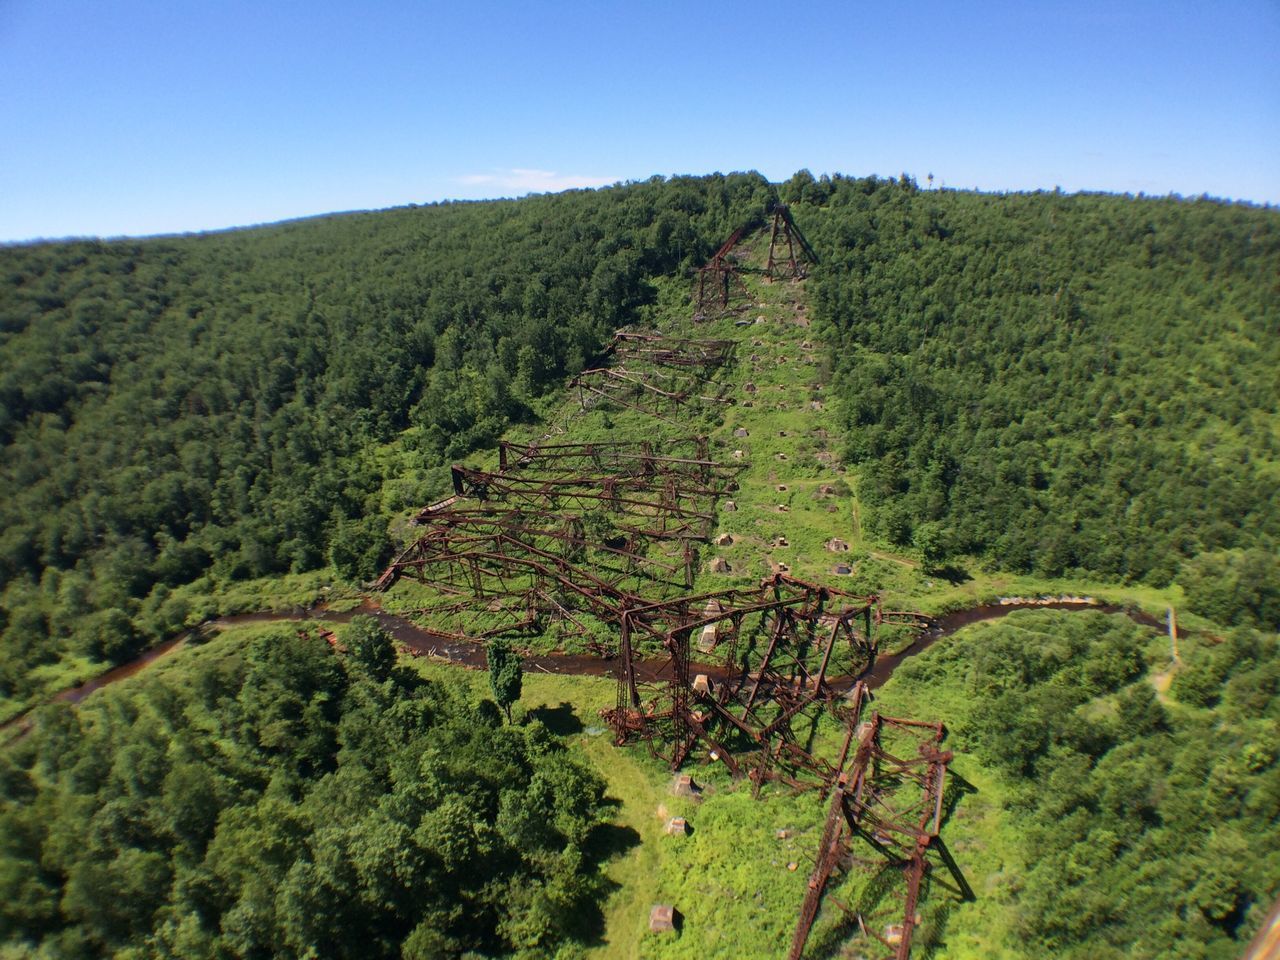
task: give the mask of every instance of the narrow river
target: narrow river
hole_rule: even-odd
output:
[[[208,622],[198,630],[216,630],[245,625],[310,621],[343,625],[359,614],[371,615],[396,642],[418,656],[427,656],[470,669],[486,668],[485,646],[481,643],[461,641],[434,634],[400,616],[381,609],[374,601],[366,599],[358,608],[343,612],[327,611],[323,606],[284,613],[252,613],[227,616]],[[1140,624],[1164,630],[1164,621],[1132,608],[1080,599],[1060,600],[1017,600],[993,604],[984,604],[937,616],[909,647],[896,653],[877,656],[871,669],[860,676],[873,688],[883,684],[901,663],[966,626],[1006,616],[1018,609],[1046,609],[1067,611],[1094,610],[1110,614],[1124,614]],[[77,703],[99,689],[133,675],[184,645],[190,633],[160,643],[137,658],[78,686],[61,691],[50,699],[54,702]],[[593,655],[549,653],[523,657],[524,669],[559,675],[613,676],[614,662]],[[0,725],[0,739],[11,732],[20,735],[30,726],[30,712]],[[637,664],[638,679],[655,679],[668,660],[660,659]],[[717,678],[723,674],[722,666],[691,664],[691,668]],[[859,676],[832,677],[830,683],[837,689],[849,687]]]

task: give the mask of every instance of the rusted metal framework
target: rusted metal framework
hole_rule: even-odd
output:
[[[721,339],[697,339],[675,338],[655,333],[621,332],[616,334],[607,353],[616,359],[620,364],[640,362],[668,368],[699,370],[704,377],[709,377],[719,368],[731,362],[736,351],[737,341]]]
[[[768,276],[778,279],[801,279],[806,276],[808,264],[817,264],[818,259],[811,246],[795,224],[787,204],[777,204],[774,209],[766,271]]]
[[[706,437],[685,437],[662,442],[664,454],[656,454],[652,442],[560,444],[500,443],[497,473],[455,464],[451,470],[454,496],[424,509],[415,520],[427,524],[443,506],[450,507],[463,500],[501,503],[508,506],[539,511],[578,512],[606,541],[623,533],[640,535],[649,540],[706,539],[713,523],[715,499],[737,488],[736,478],[745,465],[711,460]]]
[[[653,441],[569,443],[531,443],[499,442],[499,464],[502,472],[532,469],[549,478],[573,477],[590,472],[605,472],[619,476],[672,476],[689,477],[708,485],[719,484],[726,487],[745,467],[740,463],[725,463],[711,459],[709,442],[706,437],[664,438],[658,446]],[[662,453],[654,452],[659,445]]]
[[[884,624],[921,625],[919,614],[882,610],[877,596],[861,597],[778,573],[751,587],[691,595],[698,545],[712,533],[716,499],[733,490],[744,464],[714,461],[706,437],[683,437],[655,442],[499,443],[497,472],[453,465],[453,494],[423,508],[413,520],[422,532],[388,567],[374,587],[384,591],[403,575],[431,584],[439,600],[418,612],[430,618],[467,614],[465,640],[518,630],[538,631],[552,620],[598,636],[601,623],[617,631],[617,646],[596,651],[616,658],[617,703],[603,713],[619,744],[642,742],[676,769],[700,749],[758,789],[767,781],[831,792],[831,805],[789,957],[799,960],[825,894],[830,878],[852,863],[854,837],[870,844],[882,875],[900,880],[901,920],[882,925],[882,897],[848,910],[866,936],[897,960],[908,956],[923,883],[937,881],[930,858],[944,862],[961,896],[973,895],[939,836],[948,753],[941,750],[943,725],[863,714],[868,695],[864,683],[832,682],[833,664],[859,676],[875,662],[877,628]],[[594,367],[573,378],[583,411],[607,401],[677,423],[679,408],[692,401],[731,403],[717,374],[734,360],[735,341],[682,339],[633,331],[617,334]],[[747,292],[732,250],[756,221],[737,230],[698,273],[698,311],[727,310]],[[784,206],[775,208],[767,270],[771,277],[800,277],[816,257]],[[817,726],[825,714],[846,722],[846,735],[834,761],[813,748]]]
[[[493,473],[457,465],[450,468],[456,497],[484,501],[497,501],[515,508],[542,511],[567,511],[588,515],[610,528],[609,536],[639,535],[649,539],[708,539],[714,522],[714,501],[724,491],[720,485],[710,485],[678,475],[622,476],[611,474],[582,475],[552,479],[507,472]],[[423,512],[416,520],[429,523],[434,514]]]
[[[737,229],[699,270],[695,302],[696,318],[714,312],[726,312],[740,301],[749,300],[749,293],[741,277],[737,264],[730,256],[733,249],[753,224],[747,224]]]
[[[616,335],[603,357],[611,364],[582,371],[569,383],[578,389],[580,408],[587,410],[604,401],[637,410],[673,423],[679,422],[675,415],[682,406],[694,400],[715,404],[731,404],[733,399],[727,396],[728,385],[715,379],[719,370],[732,362],[736,345],[735,341],[670,338],[654,334],[625,333]]]
[[[484,634],[537,628],[550,618],[583,626],[578,616],[584,612],[611,624],[640,589],[654,596],[675,594],[690,587],[698,557],[689,539],[665,541],[637,529],[618,528],[618,540],[595,541],[588,536],[580,515],[483,504],[440,511],[425,522],[426,531],[393,561],[377,585],[384,589],[401,576],[411,576],[432,585],[445,600],[417,612],[428,618],[468,609],[483,610],[494,623]],[[473,639],[482,634],[473,630],[466,635]],[[437,633],[455,635],[437,626]]]
[[[672,596],[691,587],[697,564],[697,544],[706,540],[713,526],[715,500],[734,487],[741,464],[725,464],[711,458],[706,437],[683,437],[662,443],[663,455],[656,454],[651,443],[501,444],[497,472],[456,465],[452,468],[454,495],[425,507],[413,520],[423,531],[388,567],[374,587],[383,591],[404,575],[432,585],[443,599],[417,612],[445,636],[461,636],[438,620],[470,609],[482,610],[488,629],[473,628],[469,636],[540,627],[552,619],[590,633],[579,617],[584,613],[616,626],[624,606]]]
[[[603,402],[634,410],[673,424],[679,424],[678,411],[692,400],[712,404],[732,405],[735,401],[728,394],[728,385],[698,376],[662,370],[633,370],[622,367],[607,367],[582,371],[570,381],[570,386],[577,388],[581,410],[589,410]]]
[[[637,527],[620,524],[613,528],[618,538],[598,541],[588,535],[581,515],[491,504],[444,511],[428,520],[424,534],[397,561],[402,572],[412,570],[426,580],[457,589],[468,584],[478,599],[511,592],[502,585],[524,571],[536,571],[536,567],[524,564],[526,556],[554,569],[559,577],[578,573],[575,566],[589,562],[591,573],[583,573],[587,581],[618,588],[625,583],[690,586],[692,574],[690,556],[681,537],[673,544],[661,544],[667,537]]]
[[[454,467],[455,481],[465,492],[446,501],[447,506],[431,505],[414,518],[423,531],[389,566],[376,586],[384,590],[402,574],[410,573],[422,581],[435,583],[446,592],[469,588],[479,600],[513,592],[510,584],[528,574],[610,587],[619,599],[630,594],[620,586],[629,583],[635,586],[691,585],[696,557],[694,542],[705,540],[712,520],[715,490],[683,488],[674,481],[591,486],[584,478],[584,484],[533,481],[527,486],[517,478]],[[590,571],[576,569],[589,563]]]
[[[942,723],[887,717],[873,711],[868,720],[861,720],[867,692],[860,686],[855,690],[837,777],[833,783],[828,813],[788,958],[800,960],[824,896],[850,917],[874,954],[887,960],[908,960],[913,934],[921,919],[917,909],[925,880],[945,887],[963,899],[973,899],[972,890],[939,835],[943,814],[945,776],[952,753],[941,748],[945,732]],[[826,890],[833,875],[858,863],[875,872],[875,894],[852,906],[839,901]],[[871,848],[871,859],[859,861],[854,858],[853,843],[858,838]],[[942,878],[933,860],[945,865],[950,881]]]
[[[876,597],[858,597],[777,574],[753,590],[730,590],[625,608],[620,614],[616,707],[604,713],[619,744],[642,739],[675,769],[686,760],[697,742],[706,746],[712,759],[724,763],[734,775],[749,775],[757,791],[764,780],[779,780],[798,790],[826,785],[838,769],[810,751],[796,729],[832,707],[837,695],[827,676],[837,643],[846,642],[856,662],[866,667],[874,657],[873,625]]]

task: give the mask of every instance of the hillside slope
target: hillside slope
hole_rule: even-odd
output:
[[[36,691],[92,672],[92,662],[120,661],[209,609],[201,598],[244,579],[325,568],[332,557],[351,580],[373,577],[387,550],[385,512],[426,499],[439,472],[415,483],[408,466],[432,468],[494,440],[511,420],[530,419],[544,394],[579,369],[652,294],[651,279],[700,261],[731,227],[767,204],[771,189],[759,176],[668,180],[515,202],[445,205],[323,218],[220,234],[135,241],[62,243],[0,249],[0,714]],[[173,598],[172,589],[194,582],[197,587]]]
[[[818,331],[832,350],[847,457],[866,467],[858,490],[868,505],[868,529],[900,545],[915,544],[937,558],[980,553],[1002,568],[1056,575],[1073,572],[1165,585],[1197,554],[1258,548],[1275,553],[1280,522],[1280,218],[1275,211],[1198,201],[1048,194],[1001,196],[917,190],[913,183],[839,180],[815,185],[798,178],[782,190],[803,195],[805,228],[825,258],[813,294]]]
[[[343,380],[335,372],[304,381],[313,394],[290,394],[296,415],[336,429],[333,441],[346,443],[315,475],[346,471],[337,482],[347,507],[309,515],[317,553],[293,563],[299,570],[332,556],[339,572],[364,577],[384,544],[387,515],[447,493],[443,467],[451,459],[488,464],[491,442],[503,433],[513,439],[646,440],[659,444],[690,433],[708,435],[717,456],[742,464],[732,510],[722,505],[716,531],[723,539],[699,555],[693,590],[752,583],[780,569],[856,591],[944,600],[950,594],[932,568],[979,551],[986,563],[1049,573],[1100,571],[1079,558],[1055,567],[1040,540],[1025,554],[962,537],[965,523],[986,521],[959,497],[962,479],[981,488],[993,481],[960,456],[938,475],[913,473],[919,459],[966,438],[957,408],[972,416],[999,393],[1002,430],[1061,415],[1063,445],[1088,436],[1083,404],[1127,388],[1143,404],[1156,388],[1137,369],[1124,381],[1100,378],[1099,395],[1043,388],[1061,358],[1021,371],[1015,358],[1035,352],[1057,325],[1034,326],[1035,310],[1047,304],[1042,290],[1004,321],[998,306],[1020,302],[1008,289],[950,325],[954,355],[930,352],[933,338],[895,340],[919,335],[913,297],[926,278],[942,284],[957,263],[951,258],[981,258],[982,231],[939,253],[918,214],[937,202],[949,216],[988,205],[979,225],[992,231],[999,215],[1021,221],[1059,199],[922,195],[909,183],[838,180],[814,184],[800,175],[780,190],[825,261],[803,285],[747,278],[747,297],[736,314],[695,321],[688,303],[688,278],[673,263],[665,276],[636,266],[627,310],[586,314],[595,347],[549,364],[541,387],[526,374],[540,354],[535,343],[516,346],[513,372],[502,365],[529,322],[493,307],[504,288],[499,264],[512,251],[489,235],[495,251],[488,273],[475,277],[485,308],[432,335],[428,370],[405,367],[416,406],[403,422],[394,420],[395,398],[339,401]],[[937,956],[1028,956],[1037,953],[1231,956],[1274,891],[1266,872],[1267,844],[1243,845],[1241,837],[1265,831],[1277,814],[1274,642],[1238,629],[1224,645],[1212,631],[1185,639],[1170,688],[1167,641],[1113,616],[1035,614],[937,645],[885,688],[882,706],[946,722],[953,727],[958,785],[949,798],[948,838],[979,896],[976,904],[956,904],[936,888],[926,897],[921,947]],[[328,944],[330,952],[360,955],[345,923],[299,922],[298,903],[340,903],[356,880],[311,882],[303,874],[333,857],[323,817],[341,816],[310,800],[326,772],[361,782],[363,803],[378,792],[359,766],[385,770],[379,738],[386,740],[397,709],[392,689],[348,698],[327,652],[317,641],[300,638],[317,670],[335,676],[327,709],[350,708],[357,720],[317,723],[316,755],[287,784],[268,777],[272,754],[306,726],[267,694],[221,695],[201,660],[244,663],[233,635],[195,654],[182,653],[167,666],[204,703],[152,686],[124,687],[86,712],[83,729],[95,748],[65,770],[59,764],[60,737],[73,736],[81,720],[58,706],[1,770],[10,802],[2,813],[16,826],[1,874],[22,894],[21,923],[11,928],[21,940],[58,926],[65,945],[131,944],[145,955],[163,943],[197,944],[211,952],[224,940],[268,951]],[[600,901],[594,859],[569,857],[552,898],[532,913],[538,929],[502,930],[501,950],[566,937],[601,956],[774,956],[788,941],[820,812],[812,797],[751,799],[747,783],[732,780],[714,763],[698,775],[708,784],[702,803],[669,799],[668,773],[639,750],[617,755],[600,737],[595,710],[613,691],[597,682],[540,677],[524,717],[560,723],[575,748],[594,762],[620,808],[616,858],[604,868],[620,888]],[[33,637],[25,652],[100,642],[108,626],[124,636],[165,604],[282,568],[284,553],[260,568],[248,567],[243,544],[225,554],[210,550],[194,584],[158,579],[146,565],[134,590],[101,593],[109,569],[94,551],[12,570],[7,599],[6,638]],[[582,400],[555,388],[565,374],[590,361],[613,325],[634,321],[682,335],[738,340],[737,363],[724,369],[728,402],[690,403],[665,420]],[[241,803],[306,815],[259,817],[253,844],[284,874],[300,863],[288,896],[267,904],[251,873],[218,867],[193,890],[182,844],[173,844],[183,825],[163,818],[178,796],[155,772],[169,738],[191,750],[217,751],[227,728],[252,748],[235,760],[199,812],[200,837],[217,836],[220,807]],[[393,956],[418,921],[416,891],[429,871],[399,851],[423,850],[429,866],[459,839],[431,829],[431,805],[391,776],[377,828],[399,839],[362,851],[361,920],[384,931],[377,952]],[[1274,254],[1274,217],[1268,212],[1210,206],[1207,221],[1255,217],[1261,258],[1225,266],[1217,282],[1219,299],[1234,300],[1243,332],[1238,343],[1222,328],[1225,315],[1209,314],[1217,332],[1208,341],[1214,351],[1236,343],[1241,381],[1253,385],[1241,411],[1219,409],[1222,392],[1204,410],[1219,434],[1243,422],[1271,424],[1275,396],[1267,391],[1269,343],[1258,333],[1274,321],[1268,292],[1257,293],[1254,272]],[[256,531],[261,503],[314,509],[315,490],[290,488],[308,458],[289,447],[287,421],[278,433],[245,446],[259,408],[239,405],[218,426],[230,430],[229,460],[239,449],[265,456],[250,488],[266,499],[217,500],[237,531]],[[1214,474],[1246,513],[1219,518],[1230,534],[1186,553],[1204,580],[1212,566],[1267,550],[1275,508],[1247,494],[1274,474],[1272,448],[1262,444],[1256,470]],[[31,425],[61,423],[66,436],[103,424],[92,418],[128,385],[166,396],[166,383],[133,370],[135,385],[114,377],[94,404],[92,381],[59,415],[28,410],[13,437],[30,453],[41,448]],[[1025,476],[1003,467],[996,476],[1049,498],[1059,511],[1099,495],[1086,483],[1094,474]],[[1144,327],[1112,316],[1101,331],[1070,327],[1066,342],[1088,356],[1124,335],[1116,356],[1129,358],[1141,345]],[[105,874],[156,880],[126,914],[89,896],[82,878]],[[1034,501],[994,485],[1002,528],[1032,538],[1044,521]],[[249,649],[264,691],[291,675],[287,632]],[[740,210],[743,219],[759,213],[771,190],[749,177],[728,207],[710,204],[687,219],[708,226]],[[643,936],[653,899],[677,902],[686,921],[679,939]],[[833,909],[823,913],[809,956],[835,955],[852,930]],[[493,707],[433,706],[444,723],[500,730]],[[588,893],[603,907],[604,930],[552,929]],[[714,194],[717,181],[642,185],[666,212],[681,210],[681,190]],[[886,299],[876,311],[856,314],[843,298],[868,296],[878,271],[916,271],[910,278],[882,284]],[[626,191],[509,205],[522,216],[563,202],[587,205],[632,198]],[[149,743],[134,744],[128,717],[159,712],[182,720],[154,738],[150,726],[135,731]],[[554,780],[583,800],[584,831],[599,798],[590,778]],[[993,370],[971,384],[954,371],[985,343]],[[841,894],[849,902],[876,902],[884,893],[854,871]],[[152,937],[151,923],[200,904],[203,919]],[[146,459],[136,472],[110,478],[131,509],[149,502],[136,494]],[[263,362],[256,339],[222,342],[247,371]],[[410,583],[398,586],[385,600],[411,613],[430,590]],[[127,423],[142,439],[171,424],[154,406]],[[688,814],[695,832],[684,841],[660,833],[667,814]],[[523,736],[533,754],[554,756],[542,724],[528,724]],[[630,242],[609,233],[591,241],[626,261]],[[1121,912],[1106,897],[1112,888],[1152,902]],[[764,251],[760,234],[747,237],[740,256],[758,269]],[[1098,468],[1122,469],[1127,448],[1100,448]],[[1165,582],[1166,577],[1134,564],[1102,573]],[[901,417],[896,405],[934,377],[948,389],[932,387]],[[1165,471],[1171,490],[1183,491],[1197,482],[1195,472]],[[65,849],[87,815],[95,846]],[[865,216],[877,233],[855,241],[840,231]],[[428,921],[404,956],[436,948]],[[210,412],[178,404],[177,423],[200,423]],[[874,372],[930,360],[909,380]],[[1126,495],[1141,501],[1150,472],[1129,477]],[[1219,870],[1199,857],[1202,841],[1232,865]],[[1163,534],[1164,515],[1135,534],[1143,544]],[[46,463],[74,478],[81,468],[45,451]],[[325,358],[343,353],[343,330],[329,331]],[[141,356],[138,330],[110,349]],[[269,349],[305,349],[309,337],[299,332]],[[589,261],[561,282],[579,294]],[[1144,209],[1142,203],[1114,200],[1122,220]],[[263,549],[284,549],[280,531],[260,535]],[[377,384],[378,354],[365,355],[367,383]],[[1021,454],[1048,464],[1049,447],[1021,447]],[[214,524],[192,527],[182,542],[200,543]],[[247,846],[232,829],[214,850]],[[569,213],[561,239],[587,232]],[[817,741],[839,735],[825,719],[814,728]],[[1157,320],[1173,302],[1150,294]],[[1077,276],[1090,277],[1105,257],[1084,262]],[[1148,434],[1164,443],[1166,424],[1148,423]],[[33,815],[30,799],[39,795],[50,816]],[[532,255],[540,244],[532,227],[523,241]],[[973,290],[1000,288],[992,271]],[[144,758],[147,777],[133,776],[131,763]],[[858,413],[864,401],[881,404],[876,415]],[[1098,198],[1065,198],[1083,210]],[[394,754],[412,767],[416,748]],[[1104,289],[1119,297],[1125,284],[1108,281]],[[502,739],[503,750],[516,750],[522,737]],[[463,233],[449,235],[453,249],[463,248]],[[999,442],[988,459],[1005,463]],[[451,281],[467,285],[466,264]],[[64,904],[54,898],[65,888],[75,893]],[[355,289],[362,269],[344,275]],[[1159,860],[1159,883],[1146,872]]]

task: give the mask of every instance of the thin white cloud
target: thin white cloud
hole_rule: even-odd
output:
[[[521,168],[512,168],[491,173],[466,174],[457,178],[458,182],[467,186],[487,188],[496,192],[514,194],[537,193],[549,193],[578,188],[596,188],[617,182],[620,178],[557,173],[549,171]]]

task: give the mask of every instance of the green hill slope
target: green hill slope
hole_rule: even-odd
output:
[[[1047,575],[1111,584],[1120,597],[1180,603],[1176,579],[1201,614],[1174,665],[1165,639],[1103,614],[1032,614],[939,643],[883,688],[884,709],[948,722],[958,754],[947,839],[980,897],[962,906],[930,893],[919,948],[939,956],[1234,954],[1274,892],[1267,843],[1245,843],[1277,818],[1275,642],[1230,622],[1277,628],[1277,221],[1275,212],[1202,202],[921,192],[908,182],[797,177],[777,189],[755,176],[658,181],[593,193],[326,218],[209,237],[3,250],[0,485],[0,690],[7,711],[220,607],[311,600],[344,578],[353,589],[380,568],[402,515],[447,492],[450,460],[491,466],[498,437],[666,441],[695,432],[744,469],[714,520],[727,539],[699,550],[693,590],[748,584],[775,570],[937,609],[1007,590],[1039,591]],[[3,759],[0,935],[72,954],[271,953],[432,956],[466,949],[604,956],[776,956],[789,939],[821,813],[812,795],[756,801],[717,764],[698,768],[709,789],[700,804],[671,798],[667,770],[638,750],[617,754],[597,726],[611,683],[534,675],[511,731],[493,710],[399,673],[388,680],[319,643],[273,631],[256,644],[233,631],[73,710],[55,705]],[[689,404],[663,422],[601,403],[588,410],[562,385],[630,321],[680,335],[737,339],[737,363],[723,369],[729,403]],[[694,323],[689,274],[726,235],[782,197],[823,260],[803,285],[749,277],[741,312]],[[476,818],[415,787],[444,730],[464,761],[444,779],[476,797]],[[512,811],[563,796],[579,805],[555,837]],[[677,901],[687,924],[679,939],[642,935],[655,899]],[[836,955],[851,928],[824,910],[808,956]],[[456,851],[475,840],[508,872],[489,889]],[[621,824],[601,828],[600,787],[556,743],[594,765]],[[403,580],[383,602],[412,613],[432,590]],[[839,894],[851,903],[883,896],[854,874]],[[139,891],[125,906],[91,895],[105,883]],[[188,805],[165,763],[204,783]],[[666,815],[694,823],[686,843],[660,834]],[[463,931],[465,903],[484,905],[486,929]],[[1110,889],[1150,903],[1122,912],[1106,899]],[[740,249],[759,268],[765,237],[754,233]],[[490,774],[505,763],[513,773],[509,794]],[[463,628],[495,612],[464,610]],[[812,736],[839,739],[826,718]],[[360,812],[360,830],[331,826]],[[453,669],[418,663],[435,680]]]
[[[32,669],[41,664],[121,660],[183,623],[193,613],[188,601],[169,598],[171,588],[199,580],[205,594],[230,581],[326,567],[336,540],[345,575],[371,577],[386,555],[385,513],[426,499],[431,491],[412,477],[493,440],[584,364],[652,293],[650,279],[701,261],[731,228],[766,205],[771,189],[758,175],[656,182],[507,203],[459,204],[323,218],[210,236],[40,245],[0,249],[0,630],[0,696],[20,701],[32,692]],[[65,682],[67,674],[53,670],[46,682]]]
[[[1074,571],[1163,585],[1175,577],[1182,562],[1203,552],[1276,547],[1280,515],[1280,218],[1272,211],[1184,201],[1052,194],[1004,196],[918,191],[913,184],[839,180],[829,184],[792,184],[791,189],[814,201],[804,208],[806,228],[826,260],[813,293],[820,333],[832,351],[848,458],[866,466],[858,492],[869,506],[868,528],[898,544],[927,545],[933,555],[982,554],[1003,568],[1057,575]]]

